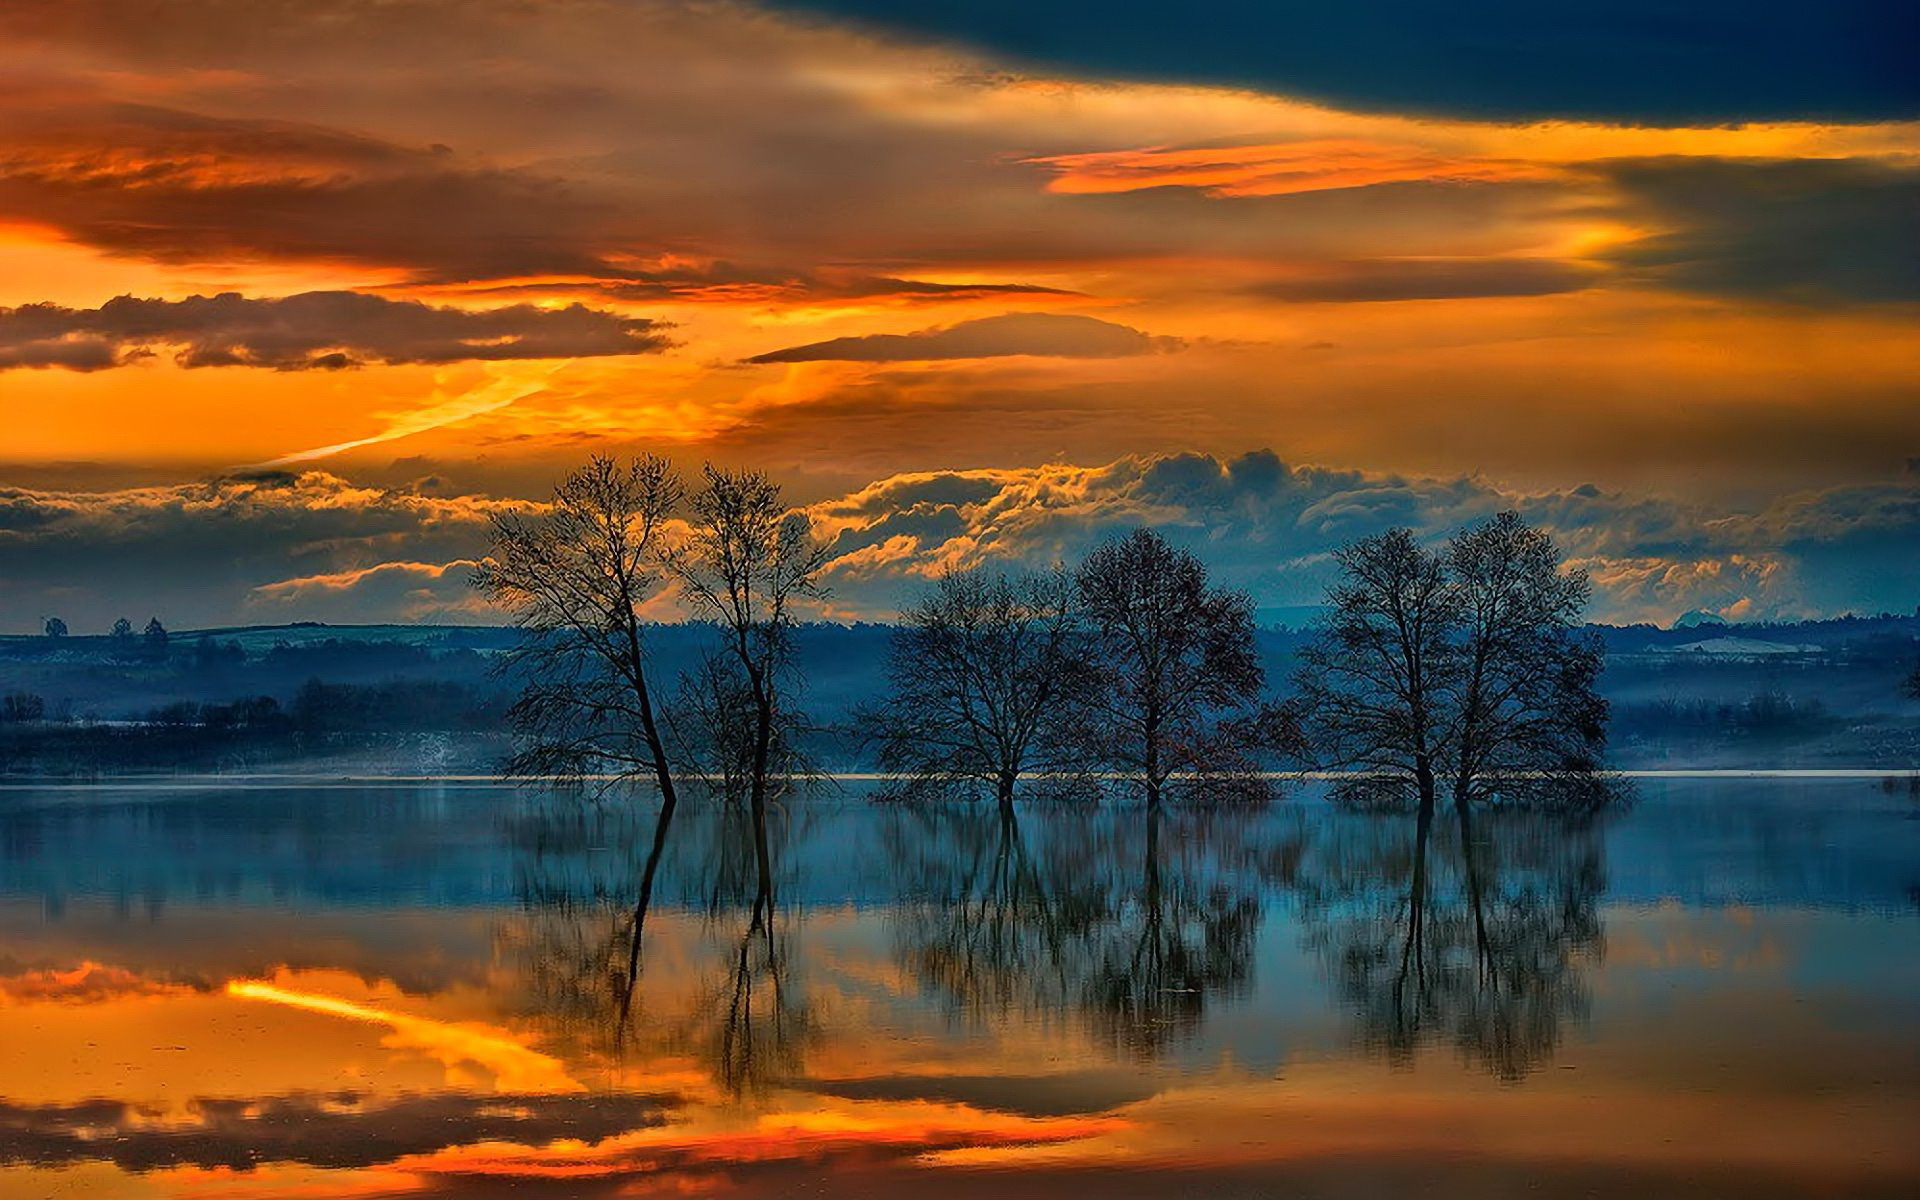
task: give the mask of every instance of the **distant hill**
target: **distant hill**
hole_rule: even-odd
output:
[[[273,743],[272,752],[308,756],[386,739],[396,745],[439,732],[457,740],[432,761],[490,770],[506,735],[504,715],[516,689],[498,668],[520,634],[508,627],[472,625],[335,625],[300,623],[177,631],[159,648],[141,638],[0,636],[0,694],[26,698],[6,711],[44,715],[0,725],[0,770],[34,769],[31,748],[62,730],[115,727],[142,731],[148,749],[165,749],[165,762],[193,759],[201,742],[225,755],[238,724],[298,735],[294,744]],[[1791,623],[1720,624],[1664,629],[1650,625],[1590,627],[1608,652],[1602,687],[1612,703],[1615,761],[1632,765],[1920,765],[1920,703],[1901,696],[1901,679],[1920,658],[1920,617],[1880,616]],[[822,758],[835,767],[865,766],[848,724],[851,711],[883,690],[890,625],[805,625],[796,632],[799,671]],[[653,626],[647,636],[668,703],[681,675],[693,668],[716,635],[707,625]],[[1257,634],[1272,689],[1283,694],[1312,612],[1289,609]],[[96,751],[76,742],[75,760]]]

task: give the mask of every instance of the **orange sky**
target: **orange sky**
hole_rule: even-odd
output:
[[[1798,493],[1910,483],[1920,438],[1911,246],[1879,245],[1915,195],[1920,122],[1787,120],[1669,127],[1588,118],[1514,121],[1347,111],[1277,93],[1047,73],[969,51],[736,5],[461,2],[142,6],[114,0],[34,0],[0,16],[0,344],[0,481],[40,492],[177,484],[255,466],[320,468],[355,483],[531,498],[589,450],[657,449],[770,468],[804,501],[824,501],[907,471],[1107,464],[1124,456],[1273,450],[1286,461],[1482,481],[1523,494],[1596,485],[1753,514]],[[7,626],[31,626],[58,593],[15,596]]]

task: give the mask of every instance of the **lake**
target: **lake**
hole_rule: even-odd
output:
[[[1422,852],[1411,816],[1340,812],[1309,782],[1266,809],[1023,806],[1009,822],[991,807],[879,805],[860,781],[788,800],[772,825],[766,887],[744,813],[687,799],[661,842],[651,802],[595,804],[484,781],[171,780],[0,787],[0,1195],[239,1198],[542,1195],[1102,1196],[1917,1195],[1920,1183],[1920,803],[1864,778],[1639,779],[1631,809],[1585,820],[1493,813],[1439,820]],[[636,963],[633,935],[641,879],[660,845]]]

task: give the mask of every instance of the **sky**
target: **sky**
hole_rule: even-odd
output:
[[[1143,3],[674,3],[628,0],[17,0],[0,7],[0,632],[32,632],[57,615],[78,633],[155,615],[174,628],[276,621],[492,621],[466,586],[494,513],[529,510],[588,453],[648,453],[769,470],[835,548],[822,616],[884,620],[943,567],[1066,560],[1133,524],[1159,527],[1272,612],[1316,602],[1339,543],[1398,524],[1432,537],[1511,507],[1548,526],[1595,582],[1595,619],[1669,621],[1690,610],[1756,620],[1915,609],[1920,580],[1920,87],[1906,60],[1920,21],[1902,0],[1778,3],[1223,0],[1201,12]]]

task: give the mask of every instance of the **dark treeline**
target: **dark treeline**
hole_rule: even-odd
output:
[[[1815,735],[1831,729],[1838,720],[1821,698],[1796,696],[1778,687],[1765,687],[1740,700],[1710,699],[1664,699],[1650,702],[1615,706],[1613,726],[1622,735],[1662,735],[1709,734],[1776,738]]]

